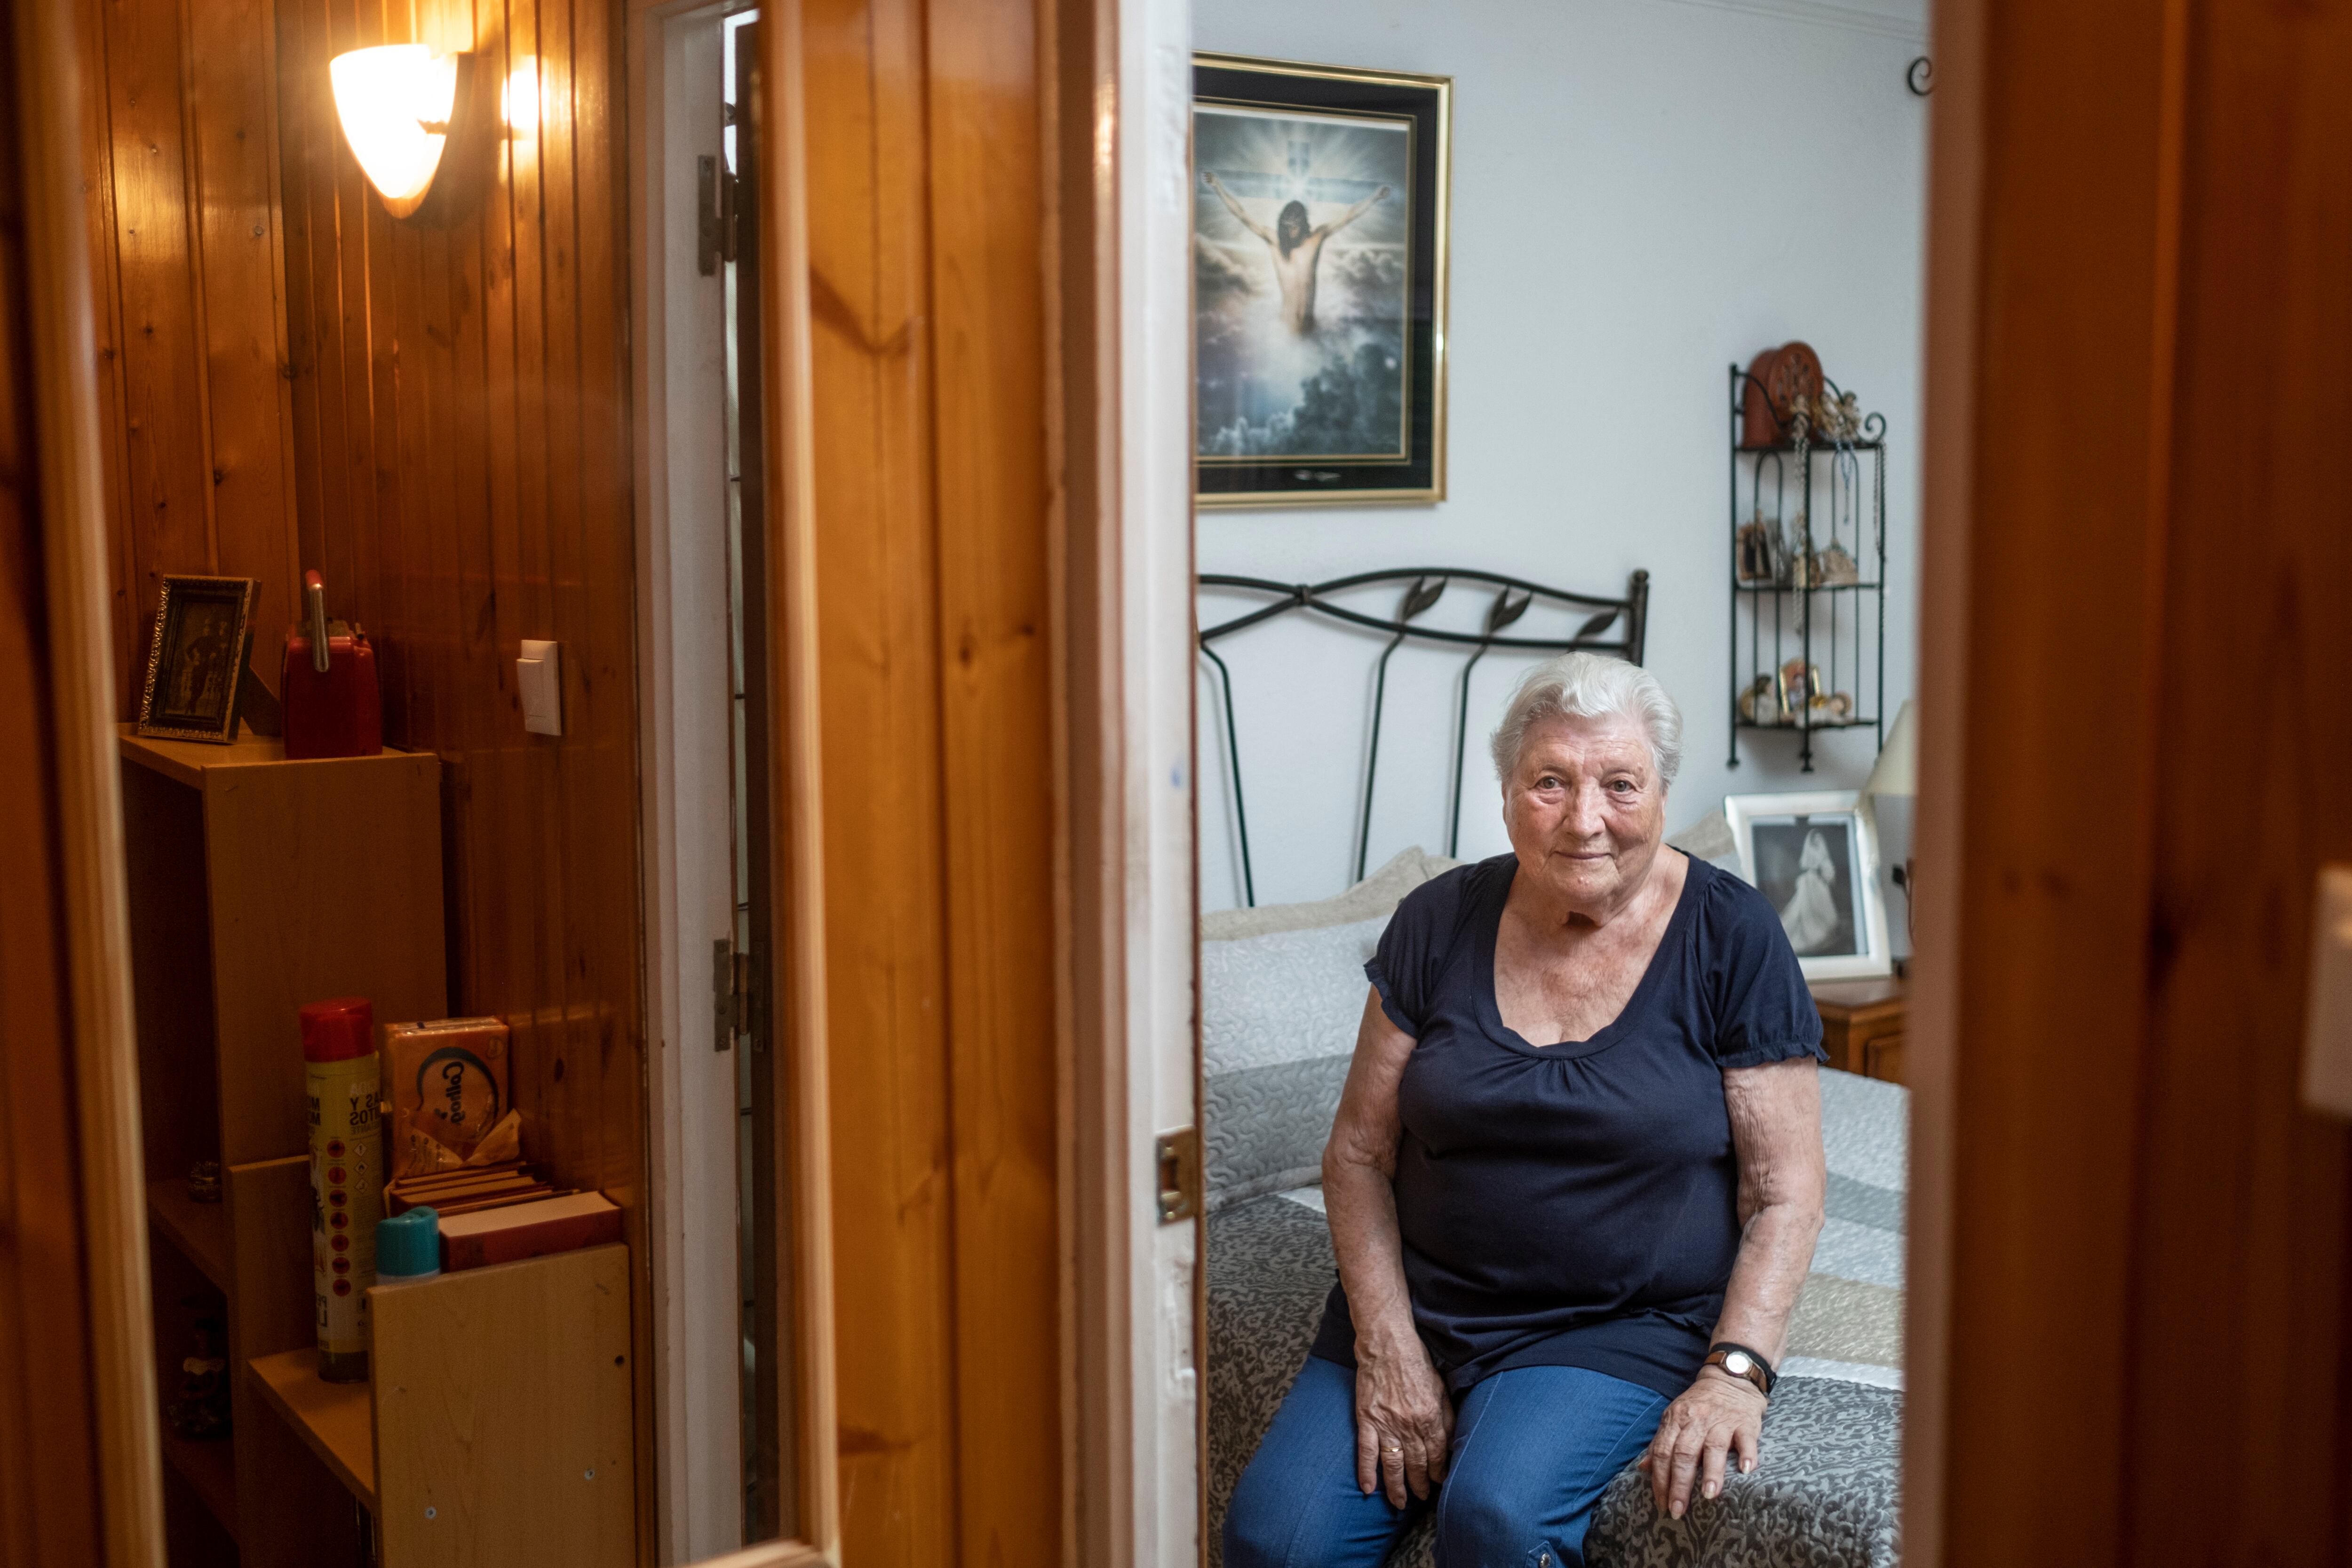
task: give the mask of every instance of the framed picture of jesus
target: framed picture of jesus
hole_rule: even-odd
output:
[[[1200,53],[1194,57],[1193,173],[1197,503],[1229,508],[1370,502],[1433,503],[1444,498],[1444,364],[1451,79]]]

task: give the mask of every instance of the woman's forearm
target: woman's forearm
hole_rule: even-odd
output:
[[[1350,1158],[1336,1150],[1326,1152],[1324,1163],[1324,1190],[1327,1213],[1340,1276],[1356,1330],[1360,1356],[1384,1353],[1390,1346],[1417,1338],[1405,1278],[1393,1189],[1388,1173],[1373,1163]]]
[[[1747,1347],[1778,1365],[1824,1218],[1826,1172],[1820,1125],[1818,1073],[1810,1056],[1725,1072],[1726,1100],[1740,1171],[1738,1207],[1742,1235],[1715,1338]]]
[[[1759,1207],[1745,1226],[1714,1338],[1748,1347],[1776,1365],[1781,1358],[1796,1304],[1804,1286],[1823,1218],[1820,1205],[1799,1197]]]
[[[1326,1215],[1356,1335],[1359,1360],[1377,1361],[1408,1345],[1420,1350],[1403,1267],[1402,1249],[1391,1178],[1402,1130],[1398,1109],[1398,1083],[1415,1044],[1385,1016],[1378,992],[1368,992],[1358,1043],[1322,1159]]]

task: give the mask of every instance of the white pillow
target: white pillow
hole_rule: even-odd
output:
[[[1202,918],[1201,967],[1206,1173],[1209,1209],[1315,1181],[1370,985],[1363,971],[1398,901],[1421,883],[1459,862],[1409,848],[1344,893],[1322,901],[1215,912]]]

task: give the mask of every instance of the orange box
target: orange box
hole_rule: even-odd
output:
[[[509,1026],[492,1016],[385,1025],[382,1036],[383,1081],[391,1106],[384,1134],[392,1178],[461,1166],[511,1110]]]

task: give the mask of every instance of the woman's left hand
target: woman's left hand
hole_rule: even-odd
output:
[[[1768,1400],[1753,1384],[1710,1366],[1702,1370],[1694,1384],[1667,1408],[1638,1467],[1647,1474],[1657,1507],[1671,1517],[1679,1518],[1685,1512],[1694,1490],[1711,1500],[1720,1493],[1728,1457],[1736,1453],[1741,1473],[1751,1471],[1759,1461],[1761,1422]]]

